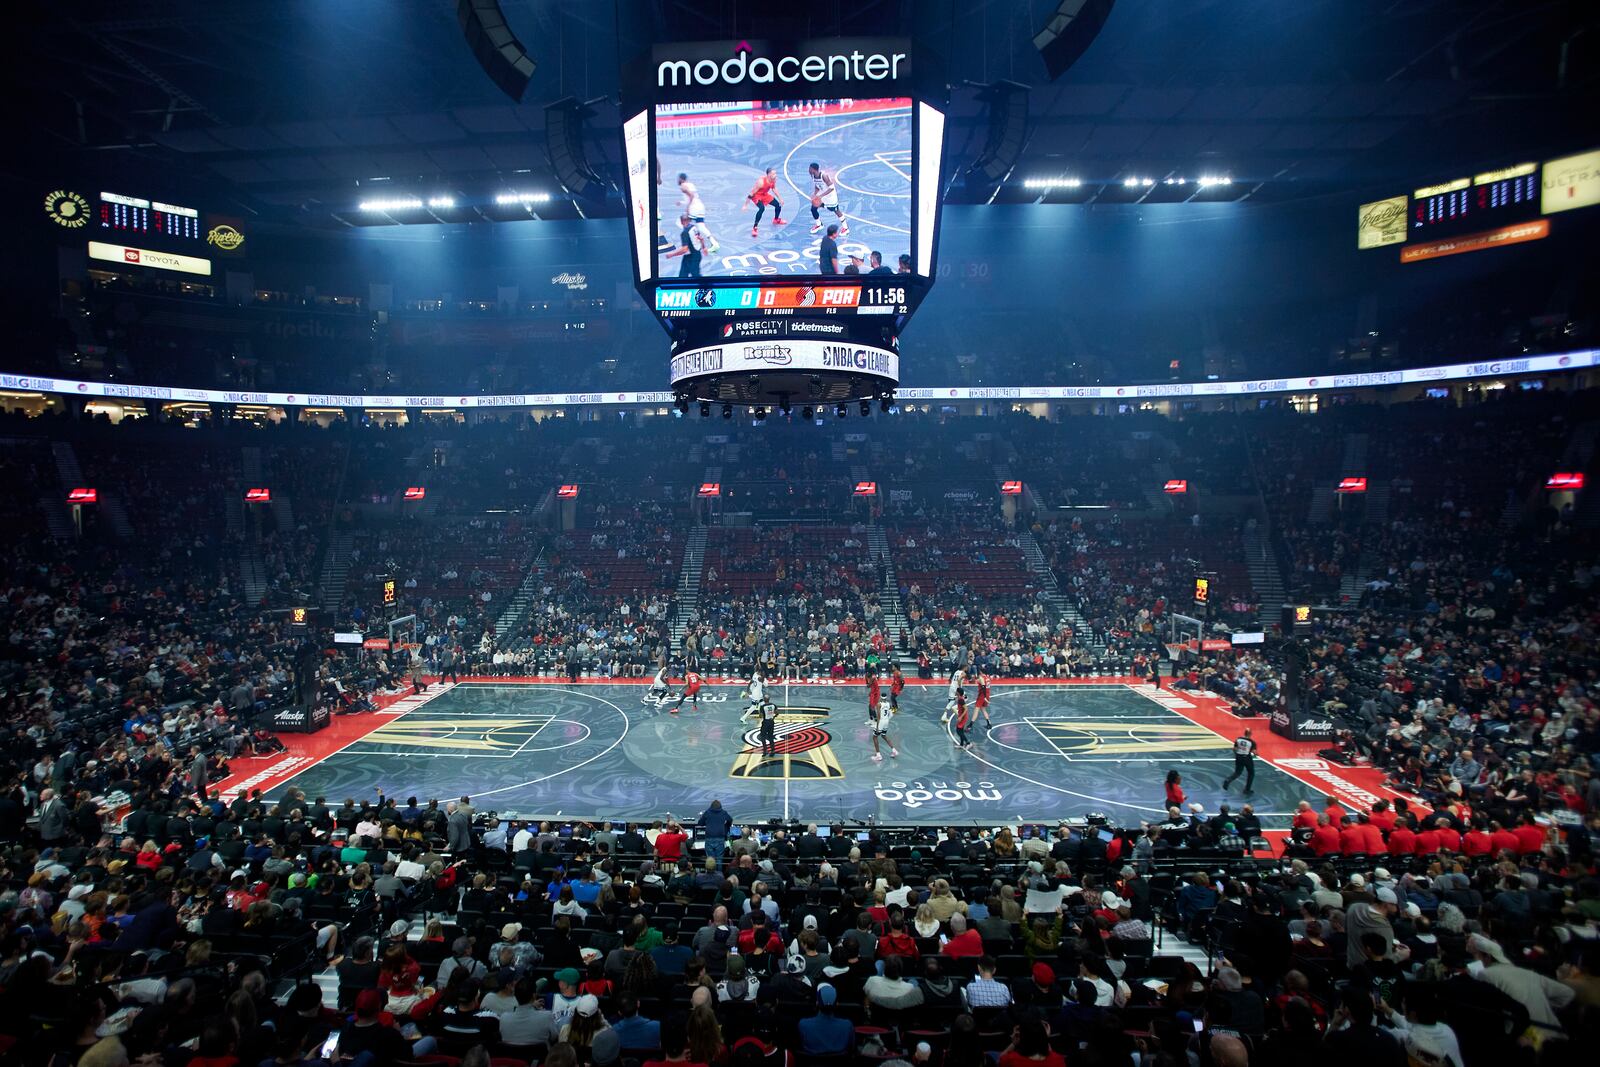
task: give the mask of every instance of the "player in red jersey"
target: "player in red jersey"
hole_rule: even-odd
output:
[[[905,680],[900,667],[896,665],[891,669],[890,682],[890,706],[891,714],[897,714],[899,710],[898,703],[898,698],[905,685]]]
[[[955,701],[956,705],[953,715],[953,725],[958,749],[966,749],[971,747],[971,743],[966,734],[966,729],[970,722],[969,709],[967,703],[964,689],[958,688],[956,692]]]
[[[699,707],[699,701],[698,694],[702,684],[701,677],[693,670],[686,672],[683,690],[674,706],[671,710],[671,714],[677,715],[686,700],[692,700],[696,711]]]
[[[782,218],[783,205],[776,195],[777,176],[775,168],[769,167],[747,196],[747,202],[756,204],[757,209],[751,232],[752,237],[759,236],[759,226],[766,208],[770,204],[773,208],[773,227],[785,225],[787,221]]]
[[[980,670],[977,680],[977,688],[974,720],[980,715],[986,726],[992,726],[992,719],[989,712],[990,696],[990,677],[984,672]]]
[[[889,711],[883,705],[878,675],[874,672],[868,675],[868,689],[869,721],[873,750],[872,761],[881,763],[883,758],[880,748],[880,742],[888,747],[890,756],[897,757],[898,752],[888,732]]]

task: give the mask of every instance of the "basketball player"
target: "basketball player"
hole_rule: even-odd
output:
[[[773,207],[773,227],[786,225],[787,221],[782,218],[783,204],[777,197],[775,192],[777,181],[775,168],[769,167],[755,186],[747,196],[747,203],[756,203],[756,213],[751,232],[752,237],[759,237],[759,226],[768,205]]]
[[[671,710],[671,714],[678,714],[686,700],[693,700],[695,710],[699,710],[699,699],[698,694],[702,684],[701,678],[697,672],[691,670],[686,672],[683,690],[674,706]]]
[[[964,750],[971,747],[971,743],[966,733],[966,729],[969,724],[969,711],[966,700],[964,689],[957,688],[955,702],[954,721],[953,725],[958,749]]]
[[[905,687],[905,682],[901,668],[898,664],[891,669],[890,686],[890,706],[891,714],[897,714],[899,710],[898,703],[898,697]]]
[[[706,212],[705,206],[698,192],[695,184],[691,181],[686,173],[678,173],[678,186],[683,198],[681,203],[682,213],[687,216],[693,222],[701,223],[705,222]]]
[[[962,669],[958,668],[952,673],[947,692],[947,703],[940,720],[941,724],[948,723],[956,710],[957,697],[961,692],[961,687],[966,675]]]
[[[811,213],[814,221],[809,233],[815,234],[821,230],[820,209],[825,208],[831,210],[839,220],[839,236],[848,235],[848,225],[839,203],[835,172],[823,168],[820,163],[814,162],[809,165],[808,170],[813,183],[813,192],[811,196]]]
[[[746,717],[761,710],[761,706],[766,702],[764,680],[758,668],[753,673],[746,690],[750,703],[745,713]]]
[[[642,702],[648,703],[653,700],[657,703],[664,703],[672,696],[672,688],[667,676],[667,666],[663,663],[658,669]]]
[[[888,746],[890,757],[898,757],[898,752],[888,732],[889,714],[882,704],[880,687],[877,676],[874,672],[868,676],[869,723],[873,748],[872,762],[882,762],[883,758],[880,748],[880,737],[883,745]]]
[[[974,719],[981,715],[986,726],[993,726],[989,711],[990,691],[990,678],[986,673],[980,670],[977,677],[976,710]]]

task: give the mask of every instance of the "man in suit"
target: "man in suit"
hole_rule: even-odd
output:
[[[191,746],[189,753],[190,762],[189,767],[191,786],[199,800],[204,803],[207,798],[208,768],[206,760],[198,746]]]
[[[469,851],[472,846],[471,819],[473,810],[469,798],[463,797],[460,801],[450,805],[446,825],[447,846],[450,852],[458,854]]]
[[[65,840],[71,823],[71,811],[54,789],[47,788],[41,791],[38,813],[38,828],[41,841],[45,846],[58,845]]]

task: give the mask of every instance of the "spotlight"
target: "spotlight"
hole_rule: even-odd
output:
[[[839,403],[836,407],[835,411],[836,417],[842,419],[846,417],[848,412],[847,406],[843,403]]]
[[[699,406],[699,413],[702,418],[708,418],[711,413],[711,406],[709,402],[702,400]]]
[[[810,406],[805,406],[802,410],[802,418],[808,421],[812,420],[814,416],[814,409]]]
[[[752,415],[756,421],[763,421],[767,416],[767,409],[763,406],[759,406],[752,409]]]
[[[871,405],[869,400],[864,399],[860,401],[859,408],[860,415],[864,417],[869,416],[871,412]]]
[[[722,417],[725,419],[731,419],[733,412],[733,407],[730,403],[725,403],[722,408]]]
[[[681,413],[687,414],[689,407],[689,400],[688,395],[680,394],[674,398],[676,406]]]

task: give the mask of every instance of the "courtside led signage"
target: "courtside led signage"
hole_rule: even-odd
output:
[[[80,487],[71,489],[67,495],[67,502],[73,504],[97,503],[97,489]]]
[[[271,498],[270,488],[250,488],[245,491],[244,498],[247,503],[265,503],[270,502]]]
[[[862,481],[855,484],[853,491],[853,496],[862,497],[875,496],[877,493],[877,483],[870,481]]]
[[[1000,489],[1001,495],[1021,495],[1023,487],[1023,482],[1016,480],[1009,480],[1001,483]]]
[[[1187,493],[1187,481],[1183,479],[1172,479],[1166,481],[1163,487],[1163,492],[1170,495],[1181,495]]]
[[[579,493],[579,486],[576,484],[565,484],[558,487],[556,494],[557,498],[562,499],[575,499]]]
[[[405,500],[412,501],[424,499],[426,494],[426,487],[415,486],[405,488],[403,496]]]
[[[1584,474],[1580,472],[1557,472],[1548,477],[1545,487],[1547,490],[1564,491],[1570,491],[1581,490],[1584,486]]]
[[[1368,479],[1364,477],[1347,477],[1341,479],[1337,487],[1337,493],[1363,493],[1367,491],[1368,485]]]
[[[699,497],[720,497],[721,493],[720,483],[712,482],[700,484],[698,492]]]

